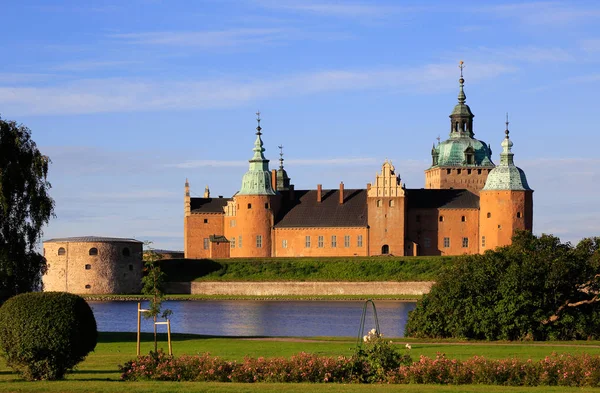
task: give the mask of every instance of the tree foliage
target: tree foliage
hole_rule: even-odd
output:
[[[64,374],[85,358],[89,352],[94,350],[97,342],[97,328],[95,319],[91,309],[84,299],[77,295],[60,292],[33,292],[18,295],[11,298],[0,308],[0,348],[9,366],[28,380],[52,379],[61,379]]]
[[[153,318],[154,323],[154,351],[157,352],[157,336],[156,323],[158,317],[167,318],[173,313],[168,309],[162,309],[162,302],[164,298],[164,290],[165,274],[162,272],[159,264],[161,257],[151,246],[152,242],[144,242],[147,249],[143,254],[144,258],[144,276],[142,280],[142,293],[149,296],[149,302],[148,311],[144,314],[148,318]]]
[[[41,274],[45,266],[45,259],[34,250],[36,244],[40,239],[43,227],[53,214],[54,202],[47,192],[51,186],[47,179],[49,159],[38,150],[29,129],[12,121],[0,120],[0,301],[15,294],[30,291],[40,286]]]
[[[564,244],[556,237],[549,235],[536,236],[528,232],[519,232],[514,236],[512,245],[478,255],[467,256],[457,259],[454,265],[444,270],[429,294],[424,297],[410,314],[406,329],[407,336],[430,337],[451,337],[496,340],[511,340],[584,339],[600,337],[600,303],[598,297],[600,286],[600,238],[583,239],[576,247],[568,243]]]

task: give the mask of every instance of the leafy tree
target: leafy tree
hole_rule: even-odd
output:
[[[528,232],[517,232],[514,237],[512,245],[479,255],[475,255],[458,258],[454,265],[444,270],[429,294],[425,296],[410,315],[405,331],[408,336],[514,340],[525,339],[545,340],[550,339],[583,339],[600,337],[600,238],[584,239],[574,248],[570,243],[562,244],[558,238],[550,235],[536,236]]]
[[[33,249],[42,236],[42,228],[53,215],[54,202],[48,193],[51,186],[47,179],[48,168],[50,160],[38,150],[28,128],[13,121],[5,121],[0,118],[0,301],[16,294],[39,288],[41,284],[41,275],[45,267],[45,259]]]
[[[162,302],[164,298],[163,288],[165,279],[165,274],[161,271],[160,264],[161,257],[151,246],[152,242],[146,241],[145,245],[147,249],[144,253],[145,274],[142,280],[142,293],[150,296],[148,311],[144,314],[148,318],[152,318],[154,322],[154,352],[158,351],[156,322],[158,317],[167,318],[173,313],[168,309],[162,310]]]

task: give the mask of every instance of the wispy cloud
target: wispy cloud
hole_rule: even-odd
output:
[[[454,86],[456,64],[430,64],[422,67],[361,70],[333,70],[284,76],[278,78],[257,80],[242,80],[234,79],[157,82],[152,80],[124,79],[117,78],[105,79],[77,80],[57,87],[0,87],[0,103],[8,114],[69,114],[158,110],[177,110],[231,107],[260,99],[285,97],[332,92],[378,89],[424,93],[437,92]],[[514,72],[517,68],[499,63],[470,63],[470,80],[493,78],[506,73]]]
[[[600,18],[600,8],[596,5],[588,6],[579,4],[575,2],[518,2],[506,4],[490,5],[468,8],[470,12],[488,13],[494,16],[506,18],[515,19],[525,24],[534,25],[547,25],[551,26],[566,25],[577,23],[590,22]]]
[[[284,161],[289,165],[301,166],[324,165],[360,165],[377,163],[379,160],[368,157],[350,157],[348,158],[336,158],[314,159],[288,159]],[[207,160],[194,160],[181,163],[167,165],[168,167],[172,167],[184,169],[208,167],[245,167],[248,165],[248,161]]]
[[[217,48],[268,43],[288,38],[295,32],[291,29],[275,28],[240,28],[220,31],[197,31],[185,32],[171,31],[110,34],[109,37],[120,40],[129,44],[145,45],[166,46],[194,47],[201,48]]]
[[[558,47],[525,46],[503,47],[496,48],[490,47],[481,46],[473,48],[465,48],[459,51],[455,51],[448,55],[450,57],[459,57],[480,62],[488,61],[489,62],[500,63],[504,62],[519,63],[571,62],[576,60],[574,54],[569,50]]]
[[[73,71],[80,72],[86,71],[106,69],[122,68],[125,66],[127,66],[144,63],[140,61],[124,60],[84,60],[80,61],[75,61],[59,64],[49,68],[56,71]]]
[[[313,1],[305,0],[301,1],[293,0],[257,0],[255,3],[267,8],[296,12],[301,12],[324,16],[328,16],[350,18],[378,18],[387,17],[393,14],[420,12],[433,9],[431,7],[415,6],[396,6],[380,5],[364,2],[353,2],[347,1],[343,2],[323,1]]]
[[[118,201],[135,201],[172,199],[180,196],[180,193],[157,189],[148,189],[146,190],[138,190],[126,192],[84,192],[80,195],[81,197],[89,200]]]

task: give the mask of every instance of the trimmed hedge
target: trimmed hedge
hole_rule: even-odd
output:
[[[453,257],[345,257],[341,258],[285,258],[225,259],[221,260],[201,259],[174,259],[161,261],[161,269],[166,275],[167,281],[176,282],[203,281],[427,281],[436,280],[439,273],[443,267],[452,264]]]
[[[34,292],[18,295],[7,300],[0,310],[0,349],[9,366],[27,380],[51,380],[60,379],[86,357],[88,353],[94,350],[97,342],[97,328],[95,319],[91,309],[84,299],[77,295],[60,292]]]

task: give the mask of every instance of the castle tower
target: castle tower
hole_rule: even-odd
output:
[[[236,238],[237,242],[236,248],[231,247],[231,257],[241,256],[260,257],[271,257],[272,253],[272,230],[274,223],[274,219],[280,207],[280,196],[275,190],[272,183],[273,179],[269,170],[269,162],[263,154],[265,150],[261,139],[260,112],[257,112],[257,120],[258,124],[253,151],[254,155],[249,161],[249,169],[243,177],[241,190],[234,196],[236,210],[235,227],[226,229],[228,237]],[[243,249],[239,248],[241,242]]]
[[[488,174],[494,167],[491,157],[491,149],[483,142],[474,138],[473,125],[474,116],[470,108],[466,103],[466,96],[464,91],[463,62],[461,61],[459,66],[461,70],[459,86],[458,102],[450,115],[450,133],[448,139],[433,146],[431,153],[432,157],[431,167],[425,171],[426,180],[425,184],[427,189],[467,189],[477,194],[483,187]]]
[[[289,191],[294,186],[290,186],[290,179],[287,173],[284,168],[283,161],[284,161],[283,156],[283,146],[281,145],[277,147],[279,147],[280,151],[280,156],[279,160],[280,164],[278,171],[277,169],[276,178],[277,181],[276,188],[277,191]]]
[[[493,169],[488,176],[486,183],[480,194],[480,252],[511,244],[512,235],[518,229],[531,231],[533,224],[533,204],[532,197],[533,191],[529,186],[524,172],[514,165],[512,149],[513,143],[509,138],[508,119],[507,114],[505,137],[501,145],[503,149],[500,164]]]
[[[184,255],[188,255],[188,218],[191,214],[191,204],[190,189],[188,179],[186,178],[184,189]]]
[[[369,228],[369,255],[382,255],[391,254],[399,256],[405,255],[404,245],[405,233],[405,191],[401,183],[400,176],[395,174],[395,168],[391,162],[386,159],[382,167],[381,173],[376,175],[375,183],[367,185],[368,222]]]

